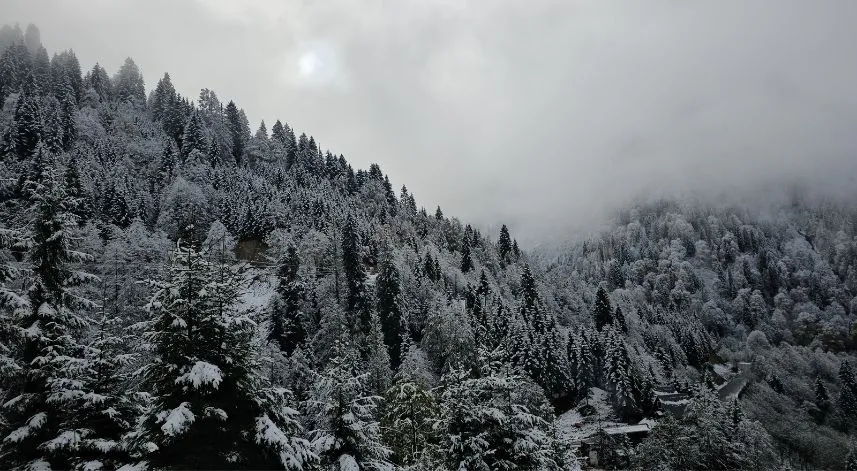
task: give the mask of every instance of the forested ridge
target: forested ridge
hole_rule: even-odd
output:
[[[405,187],[397,190],[378,164],[359,170],[283,120],[252,127],[240,106],[205,88],[195,98],[178,94],[166,73],[150,87],[130,57],[113,75],[99,65],[83,68],[72,50],[48,54],[33,26],[0,28],[0,469],[390,469],[544,470],[588,467],[580,450],[593,423],[650,424],[652,429],[640,443],[610,436],[600,450],[601,467],[650,469],[839,468],[857,464],[850,437],[857,424],[857,386],[851,358],[857,343],[857,211],[853,206],[795,198],[769,212],[676,201],[649,202],[618,213],[610,231],[554,250],[523,251],[507,227],[488,235],[437,208],[427,211]]]

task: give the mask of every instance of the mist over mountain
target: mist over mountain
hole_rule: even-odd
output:
[[[851,3],[833,1],[823,8],[794,4],[759,2],[738,6],[678,6],[668,1],[620,10],[592,4],[430,3],[412,11],[401,5],[291,4],[182,3],[162,19],[166,32],[194,13],[201,21],[177,40],[134,29],[167,10],[165,4],[96,2],[87,9],[59,3],[50,15],[13,1],[3,11],[44,16],[46,24],[0,28],[0,469],[566,470],[571,469],[839,469],[857,466],[853,435],[857,422],[857,209],[855,205],[854,60],[842,60],[853,35]],[[210,27],[234,41],[254,29],[272,40],[283,22],[292,25],[286,69],[247,68],[244,61],[272,57],[266,40],[246,53],[202,39]],[[92,23],[130,52],[82,50],[80,27]],[[157,56],[174,57],[176,72],[150,75]],[[324,18],[336,25],[352,14],[354,26],[317,33]]]
[[[746,191],[754,202],[761,197],[752,188],[782,186],[797,180],[818,191],[851,190],[853,181],[845,179],[831,189],[830,178],[854,175],[857,64],[855,57],[857,7],[850,0],[833,0],[817,5],[797,0],[756,0],[733,5],[710,2],[687,4],[658,0],[638,6],[588,1],[489,1],[315,2],[263,0],[246,4],[227,1],[100,1],[38,3],[13,0],[2,5],[3,17],[41,25],[48,49],[74,48],[83,64],[99,63],[113,72],[131,55],[147,78],[147,91],[168,70],[179,93],[195,98],[201,85],[240,100],[252,123],[282,119],[311,132],[327,148],[341,150],[359,168],[378,161],[393,179],[471,223],[495,232],[504,222],[529,244],[563,241],[568,230],[587,230],[643,192],[670,197],[701,189],[716,194]]]

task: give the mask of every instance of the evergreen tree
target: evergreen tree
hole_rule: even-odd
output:
[[[473,262],[471,256],[470,243],[466,240],[465,240],[462,247],[461,254],[461,263],[460,268],[463,273],[468,273],[473,267]]]
[[[76,433],[74,457],[75,469],[117,468],[129,460],[123,439],[133,428],[138,408],[127,389],[131,377],[128,368],[135,356],[130,353],[132,342],[131,336],[123,334],[124,320],[114,312],[107,312],[102,306],[102,316],[98,323],[95,337],[86,347],[80,378],[86,389],[77,402],[75,412],[70,421]]]
[[[91,216],[91,208],[80,179],[77,157],[73,155],[66,169],[64,176],[64,185],[67,195],[68,210],[77,218],[78,225],[83,226]]]
[[[567,346],[567,354],[569,366],[569,378],[570,388],[577,399],[587,397],[588,391],[593,384],[593,367],[590,355],[589,345],[585,337],[580,330],[569,336]]]
[[[272,127],[271,138],[285,146],[287,138],[285,129],[283,124],[278,119]]]
[[[845,465],[844,469],[847,471],[857,471],[857,446],[852,442],[847,453]]]
[[[380,319],[384,342],[388,352],[392,368],[397,371],[402,358],[403,316],[401,305],[401,290],[398,270],[395,265],[392,253],[388,251],[381,263],[380,270],[376,281],[377,311]]]
[[[840,394],[837,400],[841,415],[847,426],[847,424],[857,419],[857,381],[849,363],[846,359],[841,363],[839,371],[839,376],[841,384]]]
[[[60,116],[60,105],[55,99],[49,98],[47,100],[43,100],[44,106],[42,114],[43,120],[41,141],[45,148],[53,154],[57,154],[63,150],[63,133],[62,120]]]
[[[394,469],[388,459],[391,451],[382,443],[379,424],[375,416],[380,398],[368,393],[369,374],[360,372],[357,352],[347,346],[346,332],[344,328],[341,336],[334,343],[334,354],[324,372],[318,375],[307,406],[314,425],[311,435],[313,448],[319,457],[322,469],[342,471],[363,469],[380,471]]]
[[[148,109],[154,120],[158,121],[163,120],[174,103],[177,99],[177,94],[169,74],[165,73],[163,77],[158,82],[155,88],[150,95],[148,102]]]
[[[123,65],[112,80],[115,96],[119,101],[130,102],[136,104],[145,104],[145,94],[144,81],[139,69],[133,60],[129,57],[125,61]]]
[[[636,372],[630,358],[627,346],[620,334],[611,329],[606,332],[606,340],[605,376],[611,391],[614,405],[623,417],[630,417],[639,411],[635,393]]]
[[[436,443],[436,437],[433,426],[437,418],[439,411],[437,400],[431,390],[427,389],[407,371],[402,371],[393,386],[386,391],[384,412],[381,421],[381,428],[384,440],[390,446],[394,463],[403,467],[416,465],[422,461],[428,448]]]
[[[600,331],[606,326],[610,325],[613,322],[610,302],[606,292],[603,287],[600,286],[596,294],[595,306],[593,313],[596,329]]]
[[[304,293],[303,281],[299,274],[300,262],[296,248],[290,244],[287,248],[283,257],[278,264],[277,275],[279,280],[275,296],[271,303],[271,323],[270,340],[277,342],[281,351],[290,356],[295,350],[301,346],[306,339],[307,335],[300,309]]]
[[[823,420],[829,410],[830,406],[830,398],[827,389],[823,383],[820,377],[817,377],[814,386],[815,400],[816,404],[821,412],[821,420]]]
[[[485,364],[476,376],[469,371],[453,369],[443,377],[440,398],[440,417],[435,428],[440,441],[434,448],[432,457],[436,469],[481,470],[510,469],[548,470],[564,469],[557,451],[558,445],[550,423],[544,418],[552,415],[543,396],[521,377],[507,372],[497,364]],[[480,356],[487,362],[487,358],[484,351]]]
[[[61,100],[62,96],[65,92],[65,83],[69,83],[73,92],[75,104],[79,102],[82,96],[83,90],[83,80],[80,65],[78,59],[73,51],[69,49],[54,56],[51,62],[51,71],[54,94],[56,98]]]
[[[16,153],[20,159],[28,158],[32,156],[38,144],[42,138],[43,130],[42,112],[39,97],[39,92],[33,76],[29,75],[26,80],[16,103],[13,118],[13,126],[11,130],[11,135]]]
[[[628,330],[624,314],[621,309],[621,307],[617,306],[614,312],[613,321],[616,325],[623,333],[627,334]]]
[[[184,127],[182,139],[182,155],[187,158],[196,152],[201,156],[207,152],[209,147],[204,129],[198,113],[193,112]]]
[[[501,260],[506,260],[512,251],[512,247],[510,235],[506,225],[504,224],[501,228],[499,237],[498,242],[498,252],[500,256]]]
[[[262,120],[259,127],[256,132],[254,136],[256,139],[260,140],[265,141],[268,139],[268,135],[266,126],[264,120]]]
[[[227,122],[231,139],[232,147],[232,155],[239,166],[241,165],[244,154],[244,150],[246,141],[246,137],[243,133],[241,116],[237,107],[233,101],[230,101],[227,106],[225,111],[225,115]]]
[[[149,465],[159,467],[209,469],[268,469],[281,466],[290,469],[301,469],[314,458],[307,442],[299,438],[300,429],[293,410],[285,406],[290,392],[270,387],[262,375],[257,325],[235,306],[242,289],[241,275],[225,264],[211,262],[205,255],[187,247],[178,247],[165,280],[154,282],[155,293],[147,307],[152,319],[145,322],[145,338],[150,344],[154,358],[142,370],[146,389],[152,393],[152,406],[147,411],[135,441]]]
[[[77,104],[74,98],[73,89],[67,83],[65,90],[61,97],[59,114],[62,132],[62,149],[69,152],[73,147],[77,139],[77,127],[76,123],[77,109]]]
[[[0,458],[9,468],[71,468],[80,442],[89,431],[75,427],[74,414],[87,387],[80,379],[82,345],[77,340],[80,332],[88,323],[84,313],[95,305],[77,292],[80,286],[95,280],[94,276],[75,270],[75,266],[89,257],[74,250],[73,228],[76,222],[66,207],[66,195],[54,168],[44,169],[45,183],[30,182],[28,186],[32,192],[34,219],[24,242],[29,249],[27,257],[27,286],[23,295],[5,295],[2,325],[11,327],[11,365],[6,364],[10,374],[2,377],[0,386],[9,398],[2,406],[6,421],[1,425]]]
[[[361,260],[359,235],[354,217],[349,215],[342,233],[343,270],[346,283],[346,309],[354,322],[350,325],[355,327],[358,332],[369,333],[371,326],[371,311],[365,291],[365,283],[366,277]]]
[[[87,75],[86,80],[86,84],[96,92],[101,102],[109,101],[112,97],[112,83],[105,69],[96,63],[92,70]]]
[[[47,92],[51,90],[51,79],[50,60],[47,51],[44,47],[40,46],[35,50],[31,52],[33,58],[32,71],[39,89]]]

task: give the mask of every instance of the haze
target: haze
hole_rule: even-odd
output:
[[[492,230],[505,221],[520,239],[532,243],[562,238],[642,194],[754,194],[794,183],[835,195],[853,194],[857,167],[857,3],[852,0],[690,2],[671,0],[637,2],[589,1],[338,0],[326,1],[110,1],[6,0],[0,6],[4,22],[36,23],[49,52],[72,47],[86,71],[97,61],[114,73],[127,55],[133,57],[144,73],[148,91],[166,71],[181,93],[195,98],[202,87],[212,88],[223,100],[234,99],[247,113],[254,129],[263,118],[269,127],[278,118],[315,137],[325,149],[342,153],[359,168],[378,161],[398,188],[405,184],[429,210],[439,203],[446,213]]]

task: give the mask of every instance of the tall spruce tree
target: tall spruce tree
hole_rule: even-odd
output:
[[[474,268],[471,253],[470,243],[465,239],[462,245],[461,256],[461,261],[460,268],[463,273],[467,273]]]
[[[498,252],[500,256],[501,260],[505,261],[510,254],[512,250],[512,245],[511,240],[507,226],[504,224],[501,228],[499,237],[498,242]]]
[[[17,100],[13,116],[13,123],[11,131],[11,136],[18,159],[24,159],[32,156],[43,135],[43,125],[42,110],[39,97],[39,91],[34,77],[31,73],[26,79]]]
[[[383,339],[389,355],[391,366],[394,370],[398,369],[402,356],[403,322],[403,314],[401,306],[401,295],[400,276],[394,260],[392,252],[388,251],[382,260],[379,273],[376,282],[377,310],[380,320],[383,333]]]
[[[392,449],[392,459],[396,465],[405,467],[416,465],[424,460],[427,452],[436,442],[437,438],[434,428],[439,412],[437,400],[434,393],[413,376],[413,372],[402,370],[397,376],[395,383],[386,391],[381,426],[384,440]]]
[[[304,285],[299,273],[300,262],[297,250],[291,243],[278,263],[277,272],[278,284],[270,306],[271,323],[270,340],[277,342],[280,350],[289,356],[305,342],[307,335],[300,309],[304,294]]]
[[[365,291],[365,284],[366,276],[361,259],[360,241],[357,224],[353,215],[349,215],[342,232],[342,248],[343,270],[346,283],[346,310],[353,322],[352,326],[367,335],[371,329],[371,307]]]
[[[237,165],[241,165],[243,161],[245,146],[247,137],[244,133],[241,115],[237,107],[232,100],[226,105],[225,114],[232,144],[232,155]]]
[[[152,393],[152,406],[147,410],[135,441],[146,463],[159,468],[232,469],[267,469],[278,467],[301,469],[314,458],[306,441],[299,438],[301,430],[294,410],[287,407],[288,391],[271,387],[263,376],[257,324],[236,306],[243,284],[241,275],[223,263],[214,263],[206,256],[189,247],[177,247],[165,279],[154,282],[155,293],[147,306],[151,319],[145,322],[145,338],[151,347],[153,358],[142,370],[145,388]]]
[[[33,217],[20,246],[27,247],[26,288],[22,294],[5,293],[0,323],[11,328],[6,332],[12,335],[9,344],[11,365],[6,364],[7,373],[0,380],[8,398],[2,406],[6,421],[1,425],[0,462],[11,468],[70,468],[75,462],[78,446],[90,431],[78,427],[74,414],[81,399],[87,392],[81,376],[83,346],[79,342],[81,331],[88,323],[85,312],[93,308],[95,304],[81,296],[79,287],[98,279],[75,268],[89,256],[74,250],[74,218],[66,206],[68,199],[54,166],[44,169],[44,182],[28,182],[28,189],[34,202]]]
[[[314,452],[319,456],[322,469],[334,471],[358,470],[362,469],[384,471],[395,469],[389,461],[390,451],[382,442],[380,427],[376,416],[380,397],[370,394],[368,385],[370,374],[361,370],[357,351],[349,346],[347,329],[342,325],[341,334],[334,344],[334,354],[323,373],[318,375],[306,408],[310,414],[314,427],[310,433]]]
[[[593,316],[597,331],[598,330],[602,330],[605,326],[609,326],[613,320],[610,302],[606,290],[600,285],[596,294],[595,306],[593,312]]]
[[[552,415],[545,399],[534,385],[522,377],[509,372],[502,366],[488,361],[489,356],[483,351],[480,355],[482,365],[477,373],[464,369],[453,369],[443,377],[440,395],[440,416],[435,428],[440,442],[433,447],[432,460],[433,469],[484,470],[507,469],[557,470],[565,468],[558,451],[555,433],[547,419]]]

